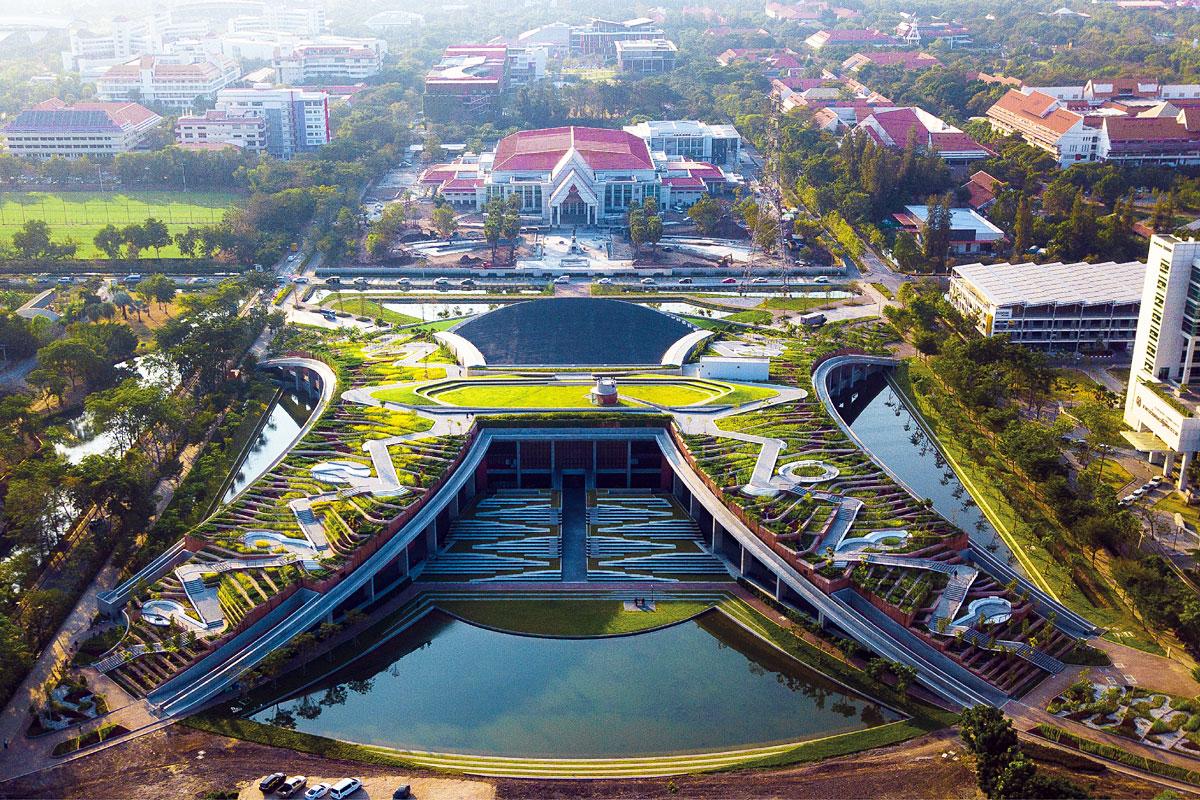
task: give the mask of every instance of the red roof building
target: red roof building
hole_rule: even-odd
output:
[[[967,193],[968,197],[967,204],[973,209],[982,212],[995,203],[997,193],[1004,184],[993,176],[981,170],[973,173],[968,181],[962,187]]]
[[[1027,143],[1053,154],[1063,167],[1080,162],[1094,161],[1098,159],[1098,131],[1086,124],[1083,115],[1068,109],[1065,102],[1037,91],[1025,92],[1012,88],[988,110],[987,116],[993,127],[1008,133],[1019,134]]]
[[[877,143],[890,147],[905,147],[910,141],[918,148],[937,153],[949,166],[962,166],[990,157],[993,153],[965,133],[924,110],[914,107],[877,110],[859,123],[857,130],[872,137]]]
[[[493,111],[496,102],[508,84],[508,46],[504,44],[456,45],[446,48],[440,61],[426,73],[424,104],[426,115],[435,120],[474,119],[486,117]]]
[[[898,68],[908,71],[919,71],[942,64],[936,57],[925,53],[908,51],[870,51],[856,53],[842,62],[842,69],[853,74],[868,66],[873,66],[883,68]]]
[[[454,205],[481,210],[490,197],[520,197],[522,216],[554,225],[596,224],[621,220],[631,204],[654,198],[663,206],[689,205],[705,193],[724,191],[731,181],[721,169],[709,163],[684,159],[655,161],[644,138],[622,130],[581,127],[565,127],[517,132],[500,140],[494,152],[428,168],[418,181],[427,190],[441,194]]]
[[[826,48],[871,46],[869,47],[894,47],[901,43],[889,35],[873,29],[825,29],[813,34],[805,40],[805,45],[815,50]]]
[[[2,128],[6,151],[18,156],[34,159],[96,157],[110,157],[133,150],[150,130],[162,123],[162,117],[141,105],[130,102],[82,102],[70,105],[57,98],[52,98],[18,114]]]

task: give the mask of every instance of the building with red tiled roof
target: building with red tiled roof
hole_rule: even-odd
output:
[[[1189,165],[1200,164],[1200,109],[1185,109],[1172,116],[1126,116],[1106,117],[1100,122],[1099,155],[1102,160],[1134,165]]]
[[[1086,124],[1084,116],[1068,109],[1065,102],[1052,96],[1035,91],[1027,93],[1012,88],[987,111],[987,117],[993,127],[1005,132],[1020,135],[1027,143],[1053,154],[1063,167],[1080,162],[1096,161],[1099,157],[1099,132]]]
[[[906,147],[910,142],[920,149],[936,153],[951,167],[964,167],[970,163],[988,158],[993,154],[965,133],[935,116],[916,106],[877,110],[859,123],[857,130],[880,144],[890,147]]]
[[[805,45],[815,50],[820,50],[827,47],[831,48],[842,47],[893,47],[901,44],[896,39],[889,35],[873,29],[825,29],[813,34],[805,40]]]
[[[937,58],[927,53],[907,51],[869,51],[856,53],[841,63],[842,69],[851,73],[855,73],[868,66],[874,66],[882,68],[898,67],[907,71],[917,71],[941,65]]]
[[[210,55],[206,60],[189,63],[179,61],[172,57],[157,55],[146,55],[110,68],[96,82],[97,97],[104,101],[138,100],[158,107],[190,111],[198,99],[214,97],[217,92],[238,80],[241,74],[238,62],[222,55]]]
[[[16,115],[2,130],[6,151],[16,156],[34,159],[95,157],[110,157],[133,150],[149,131],[161,124],[162,117],[144,106],[130,102],[82,102],[69,105],[57,97],[38,104]]]
[[[502,138],[493,152],[429,168],[419,179],[419,184],[457,206],[481,211],[490,197],[520,197],[522,216],[550,224],[596,224],[622,220],[630,205],[654,197],[662,206],[689,205],[707,191],[717,192],[731,182],[721,169],[705,162],[682,159],[655,161],[645,140],[624,130],[581,127],[563,127],[519,132]]]
[[[967,203],[969,207],[981,212],[993,205],[996,199],[996,195],[1003,183],[985,171],[980,170],[972,174],[967,182],[962,187],[968,195]]]

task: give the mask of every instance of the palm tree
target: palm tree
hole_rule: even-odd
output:
[[[120,289],[112,293],[112,301],[113,305],[121,309],[123,318],[128,319],[128,311],[130,307],[136,308],[136,305],[129,293],[122,289]]]

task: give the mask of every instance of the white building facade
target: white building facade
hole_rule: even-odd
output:
[[[1141,299],[1141,288],[1146,270],[1146,264],[1135,261],[1126,263],[982,264],[961,265],[953,268],[949,291],[950,302],[985,336],[1008,335],[1013,342],[1045,352],[1072,352],[1127,351],[1133,346]]]
[[[624,130],[646,141],[652,153],[660,153],[673,158],[685,158],[707,162],[722,166],[738,165],[741,149],[741,138],[733,125],[714,125],[692,120],[677,120],[672,121],[647,121],[625,127]]]
[[[1181,491],[1187,488],[1187,470],[1200,446],[1200,395],[1191,386],[1198,376],[1195,361],[1200,329],[1200,242],[1155,234],[1151,243],[1125,406],[1124,421],[1133,430],[1125,436],[1139,451],[1148,453],[1152,462],[1161,457],[1164,475],[1170,475],[1177,457],[1181,457],[1177,486]]]

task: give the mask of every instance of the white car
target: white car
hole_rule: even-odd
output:
[[[828,277],[824,276],[820,276],[814,279],[814,283],[825,284],[829,282]]]
[[[764,284],[769,282],[768,278],[761,276],[752,278],[750,282],[753,284]]]
[[[648,277],[641,279],[640,283],[643,285],[655,285],[656,283],[655,279]]]
[[[410,279],[406,277],[401,277],[397,282],[399,285],[406,286],[410,285],[411,283]]]
[[[613,281],[607,277],[602,277],[595,282],[599,285],[610,285]]]
[[[304,796],[305,800],[317,800],[327,795],[331,789],[330,784],[322,782],[311,787],[305,792]]]
[[[331,787],[329,795],[334,800],[342,800],[351,796],[362,788],[362,780],[358,778],[347,778],[340,780]]]
[[[292,262],[296,261],[298,257],[298,253],[292,253],[287,257],[287,261]]]
[[[570,283],[570,276],[566,275],[560,275],[553,279],[553,284],[566,284]]]
[[[444,286],[449,285],[450,282],[448,278],[444,277],[439,277],[433,281],[433,286]]]

